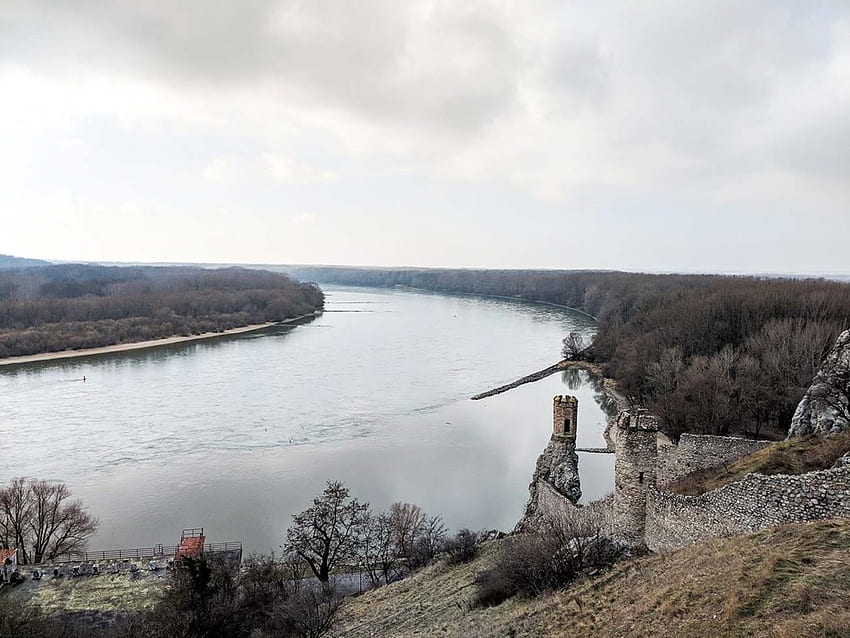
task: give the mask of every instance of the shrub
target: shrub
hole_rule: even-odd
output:
[[[444,550],[446,563],[450,565],[455,565],[469,562],[475,558],[480,540],[480,533],[464,528],[459,531],[455,536],[447,540],[444,545]]]
[[[602,534],[602,513],[598,510],[583,508],[558,518],[548,518],[534,531],[506,539],[493,566],[477,576],[475,606],[494,606],[515,595],[536,596],[547,590],[557,589],[570,583],[584,570],[603,567],[617,560],[623,555],[625,548],[622,544]]]

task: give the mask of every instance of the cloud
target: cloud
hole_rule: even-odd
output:
[[[841,221],[850,202],[850,5],[841,0],[804,4],[781,0],[671,2],[667,0],[577,2],[549,0],[474,0],[462,3],[440,0],[333,2],[329,0],[246,0],[238,3],[182,2],[7,0],[0,7],[0,123],[5,149],[0,149],[0,169],[27,180],[63,184],[63,171],[43,177],[56,138],[78,139],[85,143],[87,161],[94,162],[114,140],[132,138],[142,159],[115,164],[114,172],[160,164],[226,187],[235,193],[229,207],[266,197],[268,209],[278,210],[281,185],[304,185],[322,201],[297,201],[290,210],[331,210],[331,197],[372,207],[374,192],[389,192],[394,204],[416,195],[411,185],[416,179],[430,197],[446,183],[477,189],[470,212],[481,223],[506,190],[533,199],[541,214],[616,210],[622,216],[651,216],[654,207],[679,206],[684,216],[708,215],[703,203],[728,211],[732,205],[759,215],[775,210]],[[372,191],[350,184],[368,174]],[[196,193],[168,192],[190,203]],[[90,198],[137,197],[133,192]]]
[[[309,213],[301,213],[296,215],[291,218],[291,222],[296,225],[306,225],[313,224],[318,218],[317,214]]]
[[[331,171],[321,169],[304,162],[282,155],[271,153],[263,153],[261,157],[267,174],[272,178],[279,181],[307,183],[328,182],[335,180],[337,176]]]

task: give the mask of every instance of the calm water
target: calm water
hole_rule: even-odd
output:
[[[554,394],[575,393],[580,401],[579,445],[601,446],[605,417],[588,382],[571,378],[572,391],[560,374],[480,402],[467,397],[546,366],[557,360],[563,335],[572,330],[594,331],[590,318],[565,309],[509,301],[390,290],[326,287],[327,313],[307,324],[177,346],[0,369],[0,483],[21,475],[65,481],[103,523],[91,548],[130,547],[174,542],[183,527],[205,526],[210,540],[243,539],[249,551],[267,551],[281,544],[292,513],[302,510],[329,478],[346,481],[356,495],[380,508],[402,499],[442,515],[451,527],[510,529],[522,512],[533,467],[551,432],[551,399]],[[612,457],[580,455],[584,497],[597,498],[612,489]]]

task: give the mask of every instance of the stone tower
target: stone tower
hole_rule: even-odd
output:
[[[558,395],[553,398],[553,436],[564,437],[569,437],[575,440],[577,430],[578,408],[578,401],[576,397],[567,395]]]
[[[617,420],[617,430],[615,469],[614,524],[615,533],[633,545],[640,545],[644,543],[647,492],[650,487],[655,487],[658,457],[657,445],[658,423],[656,418],[643,409],[638,408],[621,412]]]

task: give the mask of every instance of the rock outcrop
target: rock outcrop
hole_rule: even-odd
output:
[[[850,329],[840,334],[832,350],[828,353],[812,383],[794,412],[789,431],[789,437],[815,433],[833,433],[850,428]]]
[[[546,448],[538,458],[529,490],[530,496],[523,516],[516,529],[521,530],[548,514],[552,514],[565,506],[570,507],[582,497],[578,469],[578,456],[575,449],[575,438],[556,436],[551,438]]]

